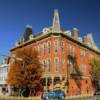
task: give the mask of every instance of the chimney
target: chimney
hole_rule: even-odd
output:
[[[78,29],[77,28],[73,28],[73,35],[74,39],[78,40]]]
[[[24,42],[28,41],[29,39],[29,37],[32,33],[32,26],[30,25],[26,25],[26,29],[23,36]]]

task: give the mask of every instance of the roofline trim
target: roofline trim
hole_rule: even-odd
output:
[[[90,47],[79,41],[74,39],[73,37],[66,35],[63,33],[50,33],[46,34],[42,34],[34,38],[33,39],[26,42],[22,44],[21,44],[18,46],[10,49],[10,51],[14,51],[15,49],[20,48],[27,45],[35,42],[50,36],[53,35],[59,35],[64,37],[67,38],[67,39],[72,41],[73,42],[77,43],[77,44],[82,46],[100,55],[100,52]]]

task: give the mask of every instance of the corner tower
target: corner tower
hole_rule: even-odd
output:
[[[58,10],[56,10],[58,9],[54,10],[54,15],[53,19],[52,32],[53,32],[56,33],[54,32],[60,33],[61,29],[60,31],[60,23]]]

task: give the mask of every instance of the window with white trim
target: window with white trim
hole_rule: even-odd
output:
[[[58,62],[59,64],[59,59],[58,58],[54,58],[54,63],[55,71],[58,71],[58,64],[59,66]]]
[[[86,65],[85,64],[81,64],[81,71],[84,76],[86,73]]]
[[[71,47],[72,55],[74,58],[74,50],[75,50],[74,46]]]
[[[68,55],[72,54],[71,53],[71,45],[68,45]]]
[[[48,58],[47,63],[48,72],[50,72],[50,58],[49,60]]]
[[[46,45],[44,43],[43,47],[44,45],[44,56],[46,53]]]
[[[75,50],[74,46],[68,45],[68,54],[74,56],[74,48]]]
[[[43,44],[39,45],[39,55],[42,55],[43,53],[43,45],[41,45]]]
[[[50,53],[50,42],[48,42],[47,45],[48,53]]]
[[[63,42],[62,40],[61,45],[62,52],[64,52],[64,40]]]
[[[65,63],[65,60],[66,59],[62,58],[62,68],[64,72]]]
[[[85,51],[81,49],[80,50],[80,57],[81,61],[82,61],[85,55]]]
[[[66,67],[69,67],[71,75],[74,71],[74,66],[72,61],[68,59],[68,66]]]
[[[58,41],[56,41],[58,40],[54,41],[54,51],[57,52],[58,52]]]

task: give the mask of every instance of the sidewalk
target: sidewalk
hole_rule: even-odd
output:
[[[66,100],[94,100],[93,97],[93,95],[91,94],[84,94],[86,95],[82,95],[70,96],[66,96]],[[99,100],[99,99],[98,98],[98,100]]]
[[[24,98],[26,97],[21,97],[9,96],[0,96],[0,98],[4,99],[2,98],[7,99],[16,100],[14,99],[21,100],[21,99],[24,100],[22,99],[27,100],[41,100],[41,97],[40,96],[34,97],[28,97]]]
[[[16,100],[14,99],[21,100],[21,99],[24,100],[22,99],[27,100],[41,100],[41,97],[40,96],[32,97],[28,97],[24,98],[26,97],[21,97],[9,96],[0,95],[0,98],[4,99],[2,98],[7,99]],[[75,96],[67,96],[66,99],[69,100],[78,99],[81,98],[79,99],[84,98],[91,98],[93,96],[91,95],[87,95],[81,96],[83,95],[79,95]]]

